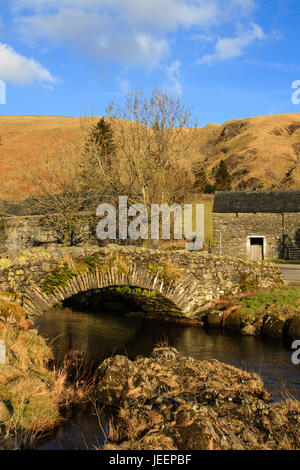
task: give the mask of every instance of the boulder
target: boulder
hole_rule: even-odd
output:
[[[242,324],[242,320],[241,313],[237,310],[235,310],[227,317],[225,323],[225,327],[229,329],[238,330],[241,328]]]
[[[211,311],[207,316],[207,324],[211,327],[221,327],[222,321],[222,316],[223,312],[221,311]]]
[[[262,333],[267,336],[272,337],[281,337],[283,336],[284,330],[286,324],[286,320],[283,320],[277,317],[268,317],[266,321],[264,323],[262,327]]]
[[[258,334],[257,328],[253,325],[248,325],[244,327],[240,330],[240,333],[245,336],[253,336]]]
[[[295,339],[300,339],[300,317],[295,317],[292,321],[289,327],[288,333],[289,335],[290,336]]]
[[[101,402],[106,405],[110,405],[119,401],[125,390],[129,378],[134,374],[136,370],[132,362],[127,357],[121,356],[115,356],[115,357],[107,359],[99,366],[99,376],[98,397]]]
[[[176,412],[176,420],[174,428],[172,430],[172,435],[174,432],[176,446],[180,450],[191,450],[195,449],[200,450],[215,450],[221,448],[221,439],[216,426],[214,426],[213,421],[217,422],[216,416],[209,416],[210,414],[205,410],[193,413],[192,405],[186,405]]]

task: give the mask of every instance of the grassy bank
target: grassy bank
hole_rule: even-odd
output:
[[[296,338],[300,338],[300,288],[296,286],[281,285],[272,289],[252,289],[237,295],[224,297],[224,299],[213,304],[213,308],[207,313],[205,320],[211,326],[219,326],[239,330],[245,335],[264,334],[268,336],[279,337],[286,335]]]
[[[30,331],[25,331],[9,324],[0,323],[0,339],[5,342],[7,350],[7,365],[0,365],[0,447],[6,449],[19,449],[32,447],[38,437],[50,431],[60,422],[60,407],[67,402],[67,394],[65,388],[65,381],[66,377],[48,369],[47,364],[53,358],[51,350],[43,339]]]
[[[27,449],[34,448],[39,439],[48,435],[61,423],[63,410],[73,405],[88,401],[94,384],[91,372],[86,368],[83,358],[77,353],[69,353],[62,365],[57,368],[49,366],[53,360],[53,351],[44,338],[36,334],[36,330],[30,329],[26,330],[10,316],[0,320],[0,339],[5,343],[7,352],[6,365],[0,365],[0,449]],[[0,304],[0,311],[7,311],[7,305]],[[21,313],[21,307],[16,307],[17,312]]]

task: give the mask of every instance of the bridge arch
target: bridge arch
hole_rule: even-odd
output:
[[[122,286],[136,287],[150,291],[155,292],[160,296],[168,300],[170,305],[174,305],[173,316],[176,310],[176,317],[180,314],[184,317],[188,317],[189,307],[189,301],[196,293],[199,287],[199,281],[189,282],[185,279],[179,279],[167,282],[161,271],[154,275],[143,267],[132,262],[127,272],[120,271],[116,265],[111,266],[103,272],[98,265],[93,272],[87,270],[69,280],[67,284],[62,287],[57,287],[53,293],[49,294],[44,293],[40,286],[33,284],[25,289],[23,306],[29,318],[37,317],[59,304],[81,293],[92,291],[98,291],[110,287],[124,287]]]
[[[137,286],[127,285],[122,286],[111,286],[106,288],[89,290],[82,292],[67,299],[62,302],[62,307],[70,308],[74,311],[100,313],[114,313],[118,315],[162,318],[181,317],[181,310],[172,300],[168,299],[159,292]]]

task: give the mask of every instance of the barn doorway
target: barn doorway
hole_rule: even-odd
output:
[[[254,261],[262,261],[264,258],[264,238],[262,237],[250,237],[250,259]]]

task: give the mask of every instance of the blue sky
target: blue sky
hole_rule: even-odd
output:
[[[106,106],[114,99],[121,100],[128,90],[142,88],[149,94],[155,85],[175,95],[179,94],[186,105],[192,106],[201,126],[211,122],[221,123],[231,119],[279,113],[300,112],[300,105],[292,104],[292,83],[300,78],[300,0],[0,0],[0,79],[6,83],[6,104],[0,104],[0,115],[54,115],[79,116],[91,114],[104,115]]]

